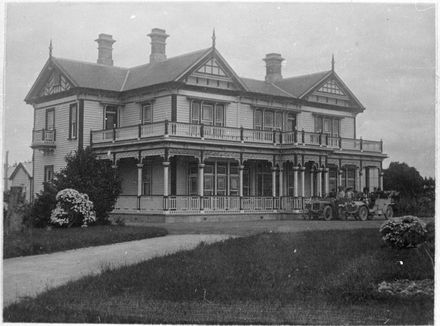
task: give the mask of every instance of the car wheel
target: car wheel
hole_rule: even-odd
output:
[[[366,221],[368,218],[368,208],[365,206],[361,206],[359,209],[358,216],[361,221]]]
[[[331,206],[325,206],[323,212],[323,216],[324,220],[329,221],[333,219],[333,212]]]
[[[385,211],[384,215],[386,219],[389,219],[393,217],[394,213],[393,208],[390,206],[388,206]]]

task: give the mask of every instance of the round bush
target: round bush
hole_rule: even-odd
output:
[[[52,211],[50,219],[50,222],[58,226],[86,226],[96,220],[95,213],[93,209],[93,203],[89,199],[88,195],[80,193],[73,189],[65,189],[58,192],[56,196],[57,205]]]
[[[380,228],[380,232],[382,235],[382,239],[390,246],[394,248],[411,248],[416,246],[422,243],[426,240],[426,232],[427,234],[425,223],[418,218],[414,216],[405,216],[393,219],[392,219],[385,222]]]

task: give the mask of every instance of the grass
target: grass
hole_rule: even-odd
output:
[[[4,320],[14,322],[159,323],[312,324],[433,324],[433,299],[425,297],[402,299],[384,296],[376,292],[377,284],[384,280],[434,278],[429,259],[415,249],[398,251],[383,246],[377,229],[344,231],[321,231],[297,233],[266,233],[245,238],[237,238],[211,245],[201,245],[194,250],[182,252],[114,270],[103,271],[102,275],[81,279],[4,309]]]
[[[52,230],[42,229],[32,229],[31,231],[15,232],[4,235],[4,249],[3,254],[4,258],[10,258],[15,257],[49,253],[53,252],[114,243],[164,236],[168,233],[166,229],[158,227],[141,227],[119,226],[109,226],[91,226],[87,228],[51,229]]]

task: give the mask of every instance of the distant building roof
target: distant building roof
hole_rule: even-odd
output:
[[[21,167],[29,177],[30,178],[32,178],[33,174],[33,167],[32,162],[21,162],[15,166],[12,166],[8,168],[8,177],[11,181],[13,179],[18,172]]]

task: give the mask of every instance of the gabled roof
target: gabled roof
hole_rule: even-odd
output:
[[[158,63],[151,63],[135,67],[129,69],[127,80],[122,90],[124,91],[139,88],[150,86],[167,82],[174,81],[190,66],[191,66],[200,59],[210,52],[211,48],[208,48],[174,57]]]
[[[13,179],[20,169],[20,168],[24,170],[24,172],[29,176],[27,177],[32,178],[33,174],[33,169],[32,162],[20,162],[13,170],[9,178],[11,180]],[[8,171],[9,173],[9,168]]]
[[[322,71],[324,72],[319,72],[311,74],[297,76],[284,79],[275,83],[278,86],[290,94],[295,97],[300,98],[311,89],[320,82],[326,78],[331,75],[332,71]]]
[[[285,91],[276,85],[274,84],[259,80],[246,78],[241,77],[241,79],[245,84],[249,92],[268,95],[288,97],[294,97],[293,95],[288,92]]]
[[[67,59],[52,57],[52,61],[77,87],[98,89],[114,91],[120,91],[127,74],[128,70],[129,69],[125,68],[85,62]]]
[[[362,110],[362,105],[333,70],[286,78],[274,83],[254,79],[239,77],[232,69],[215,48],[211,47],[170,58],[161,62],[145,64],[131,68],[125,68],[53,57],[49,58],[25,100],[29,102],[32,97],[38,96],[36,93],[42,83],[46,82],[50,75],[50,70],[54,67],[64,74],[69,81],[75,87],[121,92],[176,81],[181,81],[196,68],[207,58],[212,56],[218,58],[227,69],[234,80],[240,85],[242,90],[251,93],[290,98],[302,99],[329,78],[336,78]]]

